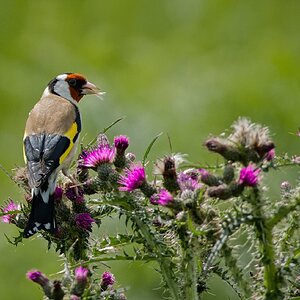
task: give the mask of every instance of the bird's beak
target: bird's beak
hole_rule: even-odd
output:
[[[86,95],[93,94],[99,96],[101,96],[106,93],[102,91],[97,87],[97,86],[89,82],[86,83],[86,84],[82,86],[82,94]]]

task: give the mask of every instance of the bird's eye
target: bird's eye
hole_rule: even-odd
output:
[[[76,86],[77,82],[78,81],[74,78],[73,78],[69,80],[69,84],[74,87]]]

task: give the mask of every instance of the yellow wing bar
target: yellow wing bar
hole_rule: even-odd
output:
[[[66,137],[70,140],[70,142],[69,146],[64,153],[60,156],[59,160],[59,164],[63,164],[62,163],[66,158],[70,152],[74,145],[74,138],[78,133],[78,127],[76,122],[74,122],[71,127],[64,135]]]

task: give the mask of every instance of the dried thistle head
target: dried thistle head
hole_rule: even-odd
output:
[[[163,158],[161,159],[157,159],[157,160],[154,165],[153,174],[156,175],[168,176],[169,173],[174,173],[182,163],[186,161],[186,154],[177,153],[175,154],[167,155]]]
[[[27,192],[30,193],[30,190],[28,178],[28,172],[26,167],[18,167],[12,170],[14,173],[13,179],[15,183],[16,183],[21,187]]]
[[[218,137],[210,137],[210,138],[206,140],[205,145],[209,151],[215,152],[221,155],[226,159],[229,161],[241,161],[242,159],[241,153],[237,146],[229,140],[224,138]]]
[[[269,151],[275,147],[275,146],[270,136],[270,132],[268,127],[265,127],[259,124],[253,123],[248,118],[240,117],[237,121],[233,123],[232,127],[233,131],[231,135],[228,138],[230,141],[247,149],[256,151],[260,158],[264,157]]]
[[[222,156],[229,161],[239,161],[246,165],[251,161],[253,162],[257,162],[263,159],[268,155],[269,151],[275,148],[275,146],[270,136],[270,133],[268,127],[264,127],[259,124],[253,123],[247,118],[240,117],[237,121],[233,123],[232,128],[232,132],[227,138],[219,137],[211,137],[204,143],[208,150],[218,153]]]
[[[107,138],[106,134],[102,133],[100,133],[97,138],[97,142],[98,146],[102,147],[103,146],[108,146],[110,145],[108,137]]]
[[[182,164],[185,160],[186,155],[180,154],[172,154],[167,156],[166,156],[162,159],[158,159],[155,163],[153,173],[155,175],[162,175],[163,177],[163,184],[166,189],[171,192],[179,191],[180,187],[177,181],[178,174],[177,176],[177,169],[181,163]]]

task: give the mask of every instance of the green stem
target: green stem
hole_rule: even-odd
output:
[[[191,221],[189,216],[187,223],[182,224],[178,224],[177,231],[181,242],[182,252],[181,271],[183,279],[182,289],[183,294],[181,299],[198,300],[199,296],[197,288],[198,284],[198,258],[196,249],[197,241],[197,237],[192,233],[193,231]]]
[[[266,218],[263,213],[261,200],[259,190],[254,188],[254,215],[256,216],[254,224],[256,230],[256,234],[259,244],[259,250],[261,254],[261,259],[264,269],[264,283],[266,290],[265,296],[265,300],[282,300],[283,296],[279,288],[280,280],[278,276],[278,271],[274,263],[275,259],[275,251],[273,245],[273,240],[272,229],[267,222]]]
[[[197,259],[195,256],[195,250],[193,246],[194,242],[194,238],[192,236],[192,239],[191,243],[188,248],[184,250],[183,264],[184,263],[185,264],[184,269],[185,282],[184,291],[185,298],[184,299],[194,300],[198,300],[199,299],[197,290],[198,280],[198,272]]]
[[[238,262],[237,260],[232,253],[232,249],[225,243],[222,248],[222,253],[225,260],[225,264],[229,269],[234,279],[234,283],[238,285],[238,287],[241,291],[236,290],[234,286],[232,286],[240,297],[242,299],[247,298],[245,299],[249,299],[251,294],[251,291],[249,287],[249,283],[243,278],[243,272],[238,266]],[[243,293],[243,295],[240,294]],[[244,298],[241,297],[243,296]]]
[[[126,197],[127,198],[114,197],[110,199],[114,204],[116,208],[124,210],[124,213],[128,214],[133,222],[139,229],[142,235],[145,240],[148,247],[157,257],[157,261],[159,264],[160,268],[163,278],[167,285],[169,289],[171,295],[174,300],[180,300],[178,292],[177,284],[174,280],[175,276],[173,272],[172,263],[171,258],[165,255],[165,250],[163,246],[159,243],[152,232],[151,227],[142,219],[148,219],[145,216],[138,213],[140,209],[134,201],[130,196]]]
[[[164,256],[164,250],[159,243],[158,244],[151,233],[151,229],[147,224],[143,222],[141,217],[137,215],[133,215],[132,218],[133,222],[137,225],[146,241],[151,250],[154,251],[157,256],[157,260],[160,266],[161,272],[164,279],[167,284],[168,287],[171,295],[174,300],[180,300],[178,292],[177,285],[174,281],[174,276],[172,272],[172,268],[170,258]]]

